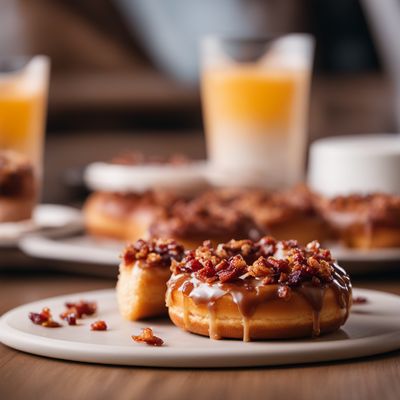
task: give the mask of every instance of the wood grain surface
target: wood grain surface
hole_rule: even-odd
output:
[[[365,400],[400,399],[400,351],[351,361],[280,367],[206,370],[121,367],[95,365],[56,360],[22,353],[0,345],[0,399],[123,399],[189,399],[193,400],[204,399],[310,399],[361,399]],[[0,275],[0,314],[18,305],[50,296],[113,287],[115,281],[97,278],[51,273],[4,274]],[[373,278],[356,281],[358,287],[372,288],[400,294],[400,273],[377,279]]]

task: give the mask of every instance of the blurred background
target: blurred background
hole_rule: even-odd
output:
[[[84,194],[79,186],[79,171],[87,162],[109,158],[124,148],[163,153],[182,151],[194,157],[205,157],[205,151],[198,82],[198,63],[197,44],[200,36],[207,33],[221,33],[235,35],[260,35],[290,32],[308,32],[316,37],[316,55],[312,86],[309,131],[310,140],[324,136],[376,132],[391,132],[396,130],[394,59],[385,35],[393,37],[394,32],[385,32],[383,21],[392,14],[390,6],[400,6],[397,0],[384,0],[379,3],[387,15],[373,15],[373,0],[219,0],[84,0],[1,0],[0,5],[0,55],[43,54],[50,56],[52,64],[46,136],[45,184],[44,202],[70,203],[81,200]]]

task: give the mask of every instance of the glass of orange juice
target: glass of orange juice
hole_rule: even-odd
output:
[[[42,163],[46,109],[49,77],[49,59],[44,56],[35,56],[30,59],[23,57],[0,58],[0,222],[9,222],[28,219],[37,200],[41,185],[42,173]]]
[[[205,37],[202,43],[202,101],[211,179],[216,185],[232,185],[269,187],[273,188],[290,186],[303,179],[305,167],[306,135],[308,103],[314,44],[313,38],[305,34],[291,34],[271,39]]]

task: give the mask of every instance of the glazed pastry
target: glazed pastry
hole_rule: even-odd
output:
[[[174,201],[172,196],[157,194],[150,192],[143,194],[101,192],[95,192],[89,196],[83,208],[83,212],[86,229],[92,236],[112,238],[121,240],[134,241],[140,238],[147,238],[150,225],[159,214],[164,207],[167,207]]]
[[[33,168],[30,162],[23,155],[13,151],[0,151],[0,222],[15,222],[30,219],[37,199],[37,193]]]
[[[310,243],[305,247],[299,246],[296,241],[276,241],[268,236],[257,242],[249,240],[232,241],[213,247],[208,241],[193,251],[188,252],[180,262],[174,261],[171,267],[173,273],[168,283],[166,301],[170,317],[174,324],[190,332],[207,336],[213,339],[232,338],[244,340],[294,338],[312,336],[335,331],[347,321],[351,304],[351,285],[349,277],[344,270],[335,263],[329,251],[322,249],[316,241]]]
[[[116,290],[117,292],[117,299],[120,313],[124,319],[131,320],[137,320],[166,314],[167,310],[165,304],[166,283],[170,276],[170,266],[172,260],[180,261],[184,254],[184,250],[181,245],[172,240],[159,240],[153,239],[148,241],[140,240],[126,247],[122,256],[122,261],[120,265],[119,274]]]
[[[200,245],[204,240],[208,239],[215,244],[237,237],[242,238],[250,237],[256,239],[261,237],[262,233],[259,228],[250,217],[239,210],[228,206],[226,202],[222,201],[217,197],[210,197],[210,193],[206,193],[190,201],[182,201],[178,202],[160,218],[153,223],[150,227],[150,232],[151,236],[165,238],[172,238],[180,242],[187,248],[194,248]]]
[[[300,185],[292,189],[282,192],[267,192],[252,190],[238,197],[235,201],[235,206],[252,217],[261,230],[278,239],[282,240],[294,237],[303,245],[315,239],[323,241],[331,236],[330,227],[319,215],[314,206],[313,195],[304,185]]]
[[[332,199],[320,197],[318,202],[318,206],[321,214],[336,232],[338,239],[342,241],[347,247],[365,249],[396,247],[400,247],[400,196],[376,193],[368,195],[359,195],[339,196]]]

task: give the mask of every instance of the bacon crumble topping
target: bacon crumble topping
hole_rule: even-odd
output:
[[[93,322],[90,326],[92,331],[105,331],[107,330],[107,326],[106,322],[102,320],[100,320]]]
[[[228,206],[229,203],[216,195],[212,196],[209,191],[203,194],[189,201],[182,200],[177,202],[169,209],[165,211],[163,217],[154,222],[150,227],[150,232],[153,236],[160,237],[204,238],[207,237],[215,238],[224,237],[250,237],[257,240],[263,233],[253,218],[234,206]]]
[[[122,254],[122,258],[125,265],[130,265],[137,261],[144,261],[144,266],[153,267],[163,267],[167,268],[171,265],[171,260],[175,260],[180,261],[184,255],[184,247],[175,241],[170,239],[166,240],[158,239],[151,239],[147,241],[141,239],[127,246]]]
[[[96,302],[90,302],[81,300],[78,302],[66,302],[65,304],[66,310],[60,314],[60,318],[64,320],[70,325],[77,325],[77,320],[85,316],[90,316],[96,313],[97,309],[97,305]]]
[[[257,242],[249,240],[232,240],[213,249],[209,241],[204,242],[202,246],[193,251],[187,251],[184,259],[180,262],[174,261],[170,267],[174,274],[187,273],[193,273],[196,278],[207,283],[219,282],[221,283],[230,282],[240,278],[244,279],[253,278],[260,280],[265,284],[279,284],[291,287],[297,286],[304,282],[309,282],[313,285],[320,286],[333,281],[333,265],[334,261],[329,250],[322,249],[317,241],[310,242],[306,247],[300,246],[295,240],[285,241],[277,241],[270,237],[265,237]],[[287,293],[282,290],[281,297],[286,297]]]
[[[136,336],[132,336],[132,339],[136,342],[142,342],[148,344],[146,345],[154,346],[158,347],[163,345],[164,341],[160,338],[156,336],[153,334],[153,330],[150,328],[143,328],[141,334]]]
[[[352,302],[355,305],[365,304],[368,303],[368,299],[366,297],[362,296],[356,296],[358,297],[353,297]]]
[[[348,213],[354,216],[354,220],[367,223],[381,223],[388,225],[398,226],[400,219],[400,196],[383,193],[374,193],[366,195],[354,194],[347,196],[338,196],[332,199],[320,198],[318,203],[320,211],[331,223],[335,224],[336,214]],[[349,223],[354,223],[353,219],[349,219]]]
[[[40,325],[47,328],[55,328],[63,326],[58,322],[54,320],[53,320],[52,316],[51,311],[48,307],[44,307],[40,313],[30,312],[28,316],[31,321],[36,325]]]

